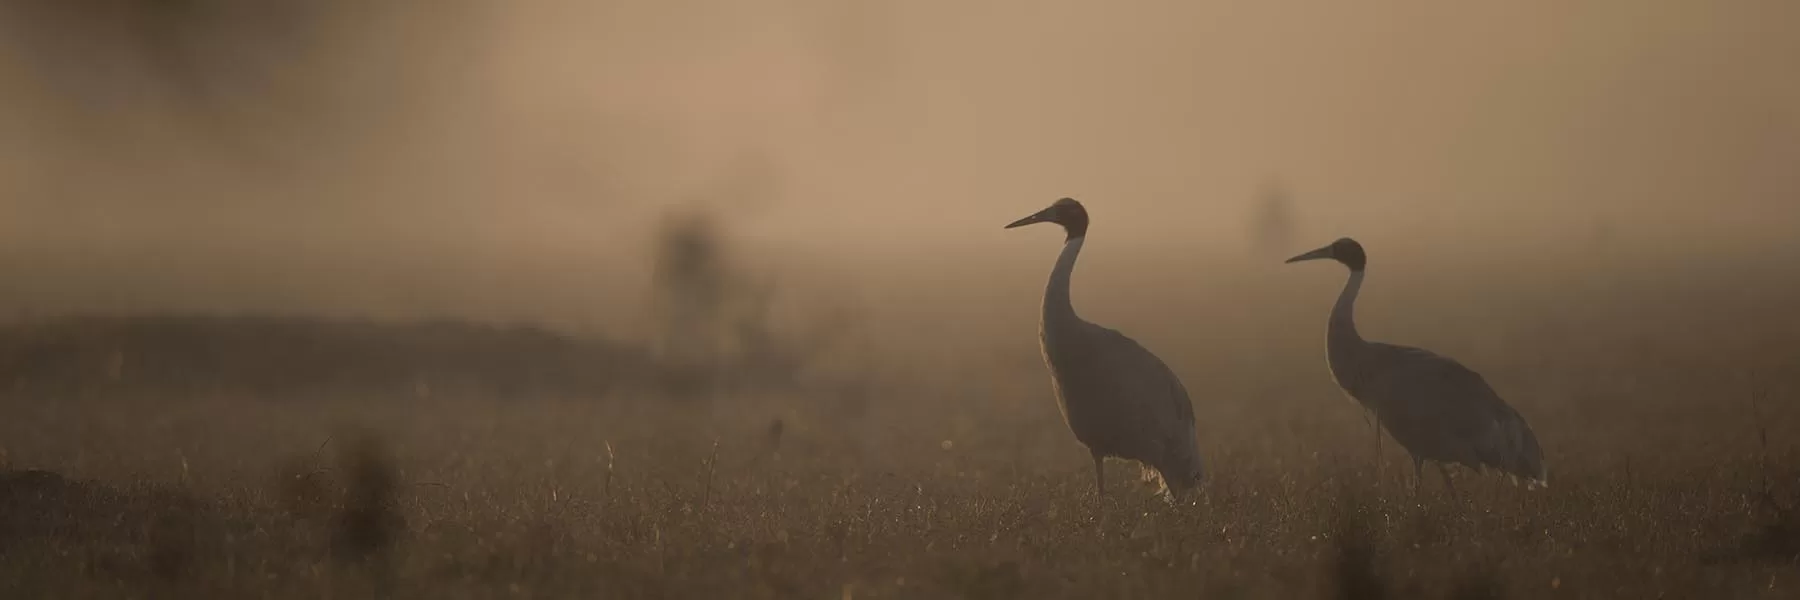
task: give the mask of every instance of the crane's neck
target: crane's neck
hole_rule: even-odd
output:
[[[1364,270],[1352,270],[1333,308],[1330,319],[1330,332],[1335,336],[1339,336],[1360,341],[1354,322],[1354,309],[1364,278]]]
[[[1345,379],[1358,367],[1357,359],[1366,344],[1358,333],[1354,323],[1354,313],[1355,303],[1364,279],[1364,272],[1360,269],[1351,271],[1349,277],[1332,310],[1328,327],[1328,356],[1333,371],[1341,384],[1351,383]]]
[[[1046,327],[1053,325],[1077,320],[1071,299],[1071,280],[1073,271],[1086,236],[1068,238],[1059,256],[1051,273],[1044,297],[1043,312],[1043,320]]]

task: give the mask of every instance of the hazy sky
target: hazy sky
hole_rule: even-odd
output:
[[[999,226],[1066,194],[1088,201],[1098,234],[1141,245],[1197,250],[1238,247],[1255,192],[1276,177],[1292,190],[1304,239],[1352,235],[1411,250],[1469,239],[1528,247],[1589,235],[1599,220],[1612,221],[1620,239],[1680,246],[1777,239],[1800,225],[1800,116],[1800,5],[1789,1],[1427,2],[888,2],[797,0],[759,5],[701,0],[638,2],[271,3],[146,1],[8,4],[0,14],[0,234],[9,264],[54,264],[73,271],[144,267],[134,286],[167,272],[201,280],[217,263],[173,257],[222,253],[245,271],[265,263],[303,278],[377,267],[486,273],[568,264],[630,261],[662,208],[699,203],[737,217],[738,235],[767,246],[908,255],[930,247],[1023,256]]]

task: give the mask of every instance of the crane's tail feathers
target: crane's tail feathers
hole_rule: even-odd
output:
[[[1493,436],[1481,451],[1483,462],[1509,475],[1516,484],[1518,479],[1525,479],[1528,489],[1547,488],[1547,471],[1543,464],[1541,449],[1533,431],[1516,412],[1508,411],[1498,422]]]
[[[1149,464],[1142,464],[1142,479],[1145,485],[1154,489],[1154,495],[1169,504],[1192,504],[1200,493],[1201,476],[1197,467],[1188,475],[1182,475],[1183,471],[1165,471]]]
[[[1162,477],[1159,471],[1147,464],[1140,463],[1141,470],[1140,475],[1141,481],[1147,485],[1157,486],[1162,484]]]
[[[1169,487],[1166,480],[1159,470],[1147,464],[1140,463],[1141,470],[1140,477],[1141,481],[1145,486],[1153,489],[1158,496],[1169,496]]]
[[[1528,491],[1534,491],[1538,489],[1547,489],[1549,486],[1546,479],[1538,477],[1527,476],[1523,478],[1524,487]],[[1521,482],[1521,477],[1512,473],[1506,473],[1514,487],[1518,487]]]

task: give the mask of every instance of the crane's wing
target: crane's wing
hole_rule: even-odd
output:
[[[1198,446],[1192,406],[1184,386],[1166,364],[1136,342],[1114,330],[1083,322],[1080,326],[1063,332],[1069,339],[1052,347],[1046,344],[1046,359],[1051,363],[1065,420],[1078,439],[1097,455],[1139,460],[1155,471],[1153,479],[1162,490],[1192,490],[1204,472]]]
[[[1092,331],[1096,345],[1107,348],[1105,360],[1109,363],[1110,371],[1119,375],[1118,387],[1132,391],[1132,397],[1143,399],[1151,413],[1165,420],[1191,425],[1194,419],[1191,402],[1185,387],[1169,366],[1138,342],[1113,329],[1094,325]]]
[[[1433,459],[1457,461],[1473,466],[1491,466],[1524,477],[1542,479],[1541,456],[1534,434],[1517,412],[1504,402],[1481,375],[1450,358],[1417,348],[1377,343],[1372,345],[1380,370],[1369,387],[1378,415],[1396,439],[1413,451]]]

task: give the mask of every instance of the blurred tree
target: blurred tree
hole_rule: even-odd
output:
[[[753,374],[760,384],[790,379],[803,362],[794,345],[778,335],[771,319],[772,286],[751,276],[745,268],[731,260],[725,237],[717,221],[703,210],[666,214],[655,242],[652,289],[656,325],[653,347],[658,357],[675,369],[674,391],[687,397],[713,390]]]
[[[723,349],[723,308],[729,282],[729,275],[721,247],[722,243],[716,224],[704,212],[666,215],[656,240],[652,287],[652,305],[657,314],[656,351],[664,358],[685,362],[708,363],[719,359]]]
[[[1291,253],[1295,226],[1289,196],[1284,186],[1278,181],[1272,181],[1264,186],[1256,200],[1257,205],[1252,226],[1253,242],[1257,253],[1278,256]]]
[[[718,221],[708,212],[691,210],[666,214],[655,241],[651,288],[654,329],[652,347],[658,359],[667,365],[675,380],[666,382],[669,391],[689,399],[728,388],[781,388],[806,387],[807,370],[824,363],[826,354],[856,354],[857,348],[845,346],[861,334],[849,307],[809,306],[786,319],[777,318],[775,285],[732,259],[733,252]]]
[[[265,155],[289,161],[304,158],[313,147],[295,142],[321,140],[328,136],[359,135],[358,143],[374,143],[380,133],[425,114],[455,76],[465,71],[469,54],[478,49],[476,4],[462,0],[432,3],[428,10],[396,3],[371,3],[342,0],[69,0],[54,2],[0,2],[0,49],[12,54],[27,89],[19,95],[27,110],[41,111],[56,144],[75,144],[78,155],[115,151],[122,143],[169,126],[221,147],[224,156],[239,160]],[[141,126],[138,121],[155,123],[161,128]]]

